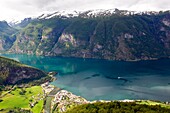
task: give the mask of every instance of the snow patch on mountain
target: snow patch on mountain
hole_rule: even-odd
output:
[[[59,11],[52,13],[45,13],[41,15],[38,17],[36,18],[39,19],[49,19],[55,17],[69,18],[74,17],[78,17],[78,16],[86,18],[91,17],[105,16],[109,16],[113,14],[126,15],[135,15],[133,14],[141,15],[143,14],[152,15],[154,14],[155,15],[159,14],[159,12],[153,11],[144,11],[146,12],[134,11],[123,10],[115,9],[107,9],[109,10],[101,9],[96,9],[96,10],[80,11]]]
[[[94,10],[80,11],[57,11],[52,13],[48,12],[46,12],[43,14],[37,17],[31,18],[34,19],[49,19],[57,17],[64,18],[68,18],[77,17],[79,16],[83,18],[95,17],[104,16],[111,16],[112,14],[125,15],[144,15],[142,14],[151,15],[155,15],[159,14],[159,12],[153,11],[144,11],[146,12],[139,11],[135,11],[121,10],[114,8],[116,9],[98,9]],[[21,21],[14,21],[16,20],[12,21],[8,24],[13,25],[19,24],[23,22],[23,20]]]
[[[45,13],[41,15],[38,17],[36,18],[39,19],[49,19],[55,17],[65,17],[69,18],[70,17],[74,17],[78,16],[80,12],[76,11],[59,11],[49,14],[50,13]]]

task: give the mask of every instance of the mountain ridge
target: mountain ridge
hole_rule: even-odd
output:
[[[110,10],[114,13],[102,13],[100,10],[97,12],[98,16],[94,15],[97,14],[92,11],[88,11],[81,13],[77,16],[73,16],[69,17],[63,16],[58,13],[52,13],[55,15],[42,16],[38,18],[32,20],[28,19],[30,21],[28,23],[21,27],[11,48],[10,47],[7,51],[14,53],[23,53],[40,55],[51,56],[79,57],[86,58],[93,58],[113,60],[147,60],[163,58],[168,58],[170,55],[170,17],[170,11],[160,12],[152,12],[134,13],[123,10],[113,9],[115,10]],[[103,12],[107,12],[107,10],[103,10]]]
[[[31,67],[27,65],[22,64],[19,62],[12,59],[7,58],[0,56],[0,85],[10,85],[26,83],[31,82],[29,81],[33,82],[33,80],[37,80],[43,78],[43,77],[46,78],[44,77],[48,78],[47,73],[44,72],[38,69]],[[38,85],[38,82],[37,83]]]
[[[130,15],[141,15],[145,14],[150,15],[157,15],[161,12],[170,12],[170,10],[164,11],[134,11],[124,10],[120,10],[116,8],[112,9],[99,9],[89,10],[81,11],[73,10],[69,11],[67,10],[63,10],[51,12],[42,13],[42,14],[36,17],[31,17],[25,18],[22,20],[16,20],[16,21],[14,20],[9,22],[9,25],[14,26],[15,26],[24,22],[25,21],[41,19],[48,19],[56,17],[62,17],[71,18],[80,16],[86,18],[90,17],[105,16],[109,16],[113,14]]]
[[[125,15],[143,15],[141,14],[154,15],[152,14],[156,15],[160,13],[157,11],[132,11],[124,10],[120,10],[116,8],[114,9],[98,9],[94,10],[80,11],[59,11],[52,13],[43,14],[36,18],[39,19],[49,19],[57,16],[62,17],[68,17],[66,18],[76,17],[80,16],[86,18],[93,17],[106,16],[110,16],[114,14]]]
[[[15,34],[17,31],[17,30],[9,26],[6,21],[0,21],[0,51],[5,51],[12,47],[13,43],[16,39]]]

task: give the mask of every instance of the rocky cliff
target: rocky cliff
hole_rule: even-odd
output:
[[[144,60],[162,58],[166,58],[170,56],[170,11],[162,12],[138,13],[134,13],[125,11],[115,10],[114,13],[107,12],[99,13],[99,15],[93,15],[92,11],[81,13],[76,16],[71,15],[70,17],[55,13],[55,16],[51,15],[47,17],[43,17],[43,15],[40,17],[31,21],[28,25],[19,30],[18,34],[16,35],[16,39],[12,47],[7,51],[15,53],[23,53],[41,55],[46,55],[76,57],[93,58],[115,60]]]

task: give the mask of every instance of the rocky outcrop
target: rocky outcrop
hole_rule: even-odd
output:
[[[16,61],[6,58],[2,57],[0,57],[0,85],[3,84],[16,84],[27,83],[34,80],[37,80],[43,77],[46,77],[47,75],[46,73],[38,69],[31,67],[28,66],[20,63]]]
[[[10,84],[17,84],[15,83],[19,84],[22,83],[26,83],[33,80],[39,79],[46,76],[47,75],[43,72],[37,69],[28,67],[16,67],[14,68],[10,68],[9,70],[9,74],[7,78],[5,83]]]
[[[77,41],[72,34],[68,34],[64,33],[59,37],[58,41],[55,45],[51,52],[52,52],[56,55],[60,55],[58,54],[62,55],[63,54],[64,56],[64,52],[66,52],[68,50],[73,49],[79,46],[77,44],[78,42]]]

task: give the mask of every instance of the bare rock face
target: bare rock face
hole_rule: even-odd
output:
[[[51,50],[55,53],[54,54],[58,55],[63,54],[64,50],[63,52],[63,49],[68,49],[73,48],[77,46],[77,43],[73,35],[72,34],[68,34],[64,33],[59,37],[58,41],[55,45],[53,49]]]
[[[72,46],[76,47],[76,41],[73,35],[71,34],[64,34],[66,33],[62,34],[58,41],[60,43],[65,43],[65,46],[68,47],[70,46],[66,44],[70,43]]]
[[[89,50],[81,48],[83,47],[81,46],[87,46],[87,42],[86,42],[82,40],[77,39],[79,38],[74,38],[76,37],[72,34],[64,33],[59,37],[58,41],[53,48],[51,52],[52,53],[55,55],[67,56],[80,57],[88,57]]]
[[[55,45],[52,51],[56,54],[63,54],[64,53],[64,49],[65,50],[76,47],[77,46],[77,42],[72,34],[68,34],[64,33],[59,37],[58,41]]]

